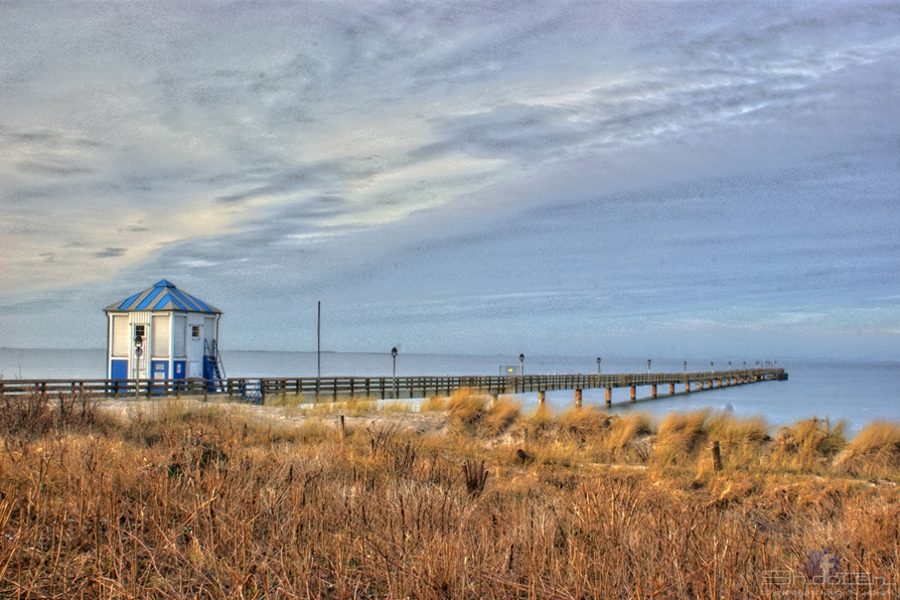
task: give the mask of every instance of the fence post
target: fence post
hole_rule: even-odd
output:
[[[722,471],[722,466],[720,446],[719,441],[713,441],[711,449],[712,453],[713,465],[714,471]]]

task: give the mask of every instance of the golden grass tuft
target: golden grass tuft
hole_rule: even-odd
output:
[[[839,471],[871,477],[885,477],[891,473],[895,473],[900,467],[900,423],[887,421],[875,421],[866,425],[850,443],[843,452],[836,457],[835,464]]]
[[[447,403],[447,408],[453,421],[458,425],[465,427],[472,427],[478,424],[485,414],[489,397],[469,389],[464,388],[457,390],[452,394]]]
[[[646,459],[646,454],[641,447],[636,445],[637,440],[652,433],[652,424],[649,417],[640,413],[631,413],[613,418],[610,424],[609,432],[605,439],[605,449],[615,456],[622,457],[635,457]]]
[[[378,410],[378,401],[371,398],[354,396],[342,401],[330,403],[320,403],[317,407],[325,412],[344,414],[350,416],[362,416],[373,413]]]
[[[433,412],[446,410],[448,401],[446,397],[438,396],[434,396],[427,398],[420,403],[419,408],[420,412]]]
[[[846,421],[840,421],[834,425],[827,419],[814,418],[797,421],[794,425],[780,428],[773,443],[770,465],[775,468],[785,468],[791,470],[820,471],[847,445],[845,433]]]
[[[544,405],[539,405],[535,410],[528,418],[528,424],[531,430],[538,433],[552,429],[556,426],[557,416],[553,410]]]
[[[708,409],[689,413],[674,412],[666,415],[662,420],[659,426],[655,442],[655,457],[664,464],[683,464],[692,460],[703,443],[707,438],[707,420],[710,414]]]
[[[706,424],[707,436],[710,441],[720,441],[721,456],[723,465],[727,468],[744,465],[758,464],[772,438],[769,433],[771,428],[763,416],[737,417],[732,412],[712,412],[707,419]]]
[[[509,396],[501,396],[493,401],[482,419],[481,428],[484,433],[491,435],[495,435],[505,431],[520,417],[522,406],[520,402]]]
[[[558,427],[562,433],[572,435],[579,438],[596,437],[608,431],[613,419],[610,415],[595,407],[589,407],[571,408],[563,412],[558,419]]]

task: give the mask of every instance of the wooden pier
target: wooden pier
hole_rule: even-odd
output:
[[[611,405],[612,388],[630,388],[630,402],[638,401],[637,388],[650,386],[648,399],[758,382],[786,380],[788,375],[782,368],[756,368],[750,369],[672,373],[603,374],[559,374],[504,376],[424,376],[388,377],[231,378],[218,380],[188,379],[93,380],[0,380],[0,395],[12,396],[32,393],[53,394],[86,394],[101,398],[128,398],[197,397],[259,402],[274,398],[299,396],[309,402],[324,402],[344,400],[353,397],[380,399],[418,399],[436,396],[448,396],[458,389],[468,388],[492,396],[537,393],[539,402],[544,403],[546,391],[573,390],[575,406],[581,406],[582,390],[606,388],[605,403]]]

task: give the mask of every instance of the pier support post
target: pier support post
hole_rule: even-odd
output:
[[[636,403],[636,387],[635,385],[631,385],[630,390],[630,402],[634,403],[635,401]]]
[[[685,383],[685,393],[690,393],[691,391],[691,384],[689,381]]]
[[[607,387],[605,393],[605,403],[607,407],[611,407],[611,388]]]
[[[673,396],[674,394],[675,396],[675,385],[674,383],[670,383],[669,386],[669,394]]]
[[[657,399],[657,383],[656,385],[655,383],[651,385],[651,397],[655,399],[656,397]]]
[[[490,410],[494,405],[498,399],[498,394],[494,393],[490,395],[490,399],[488,405],[488,409]]]
[[[582,390],[580,389],[575,389],[574,391],[574,395],[575,407],[577,408],[581,408],[582,406]]]
[[[538,392],[538,404],[540,409],[544,408],[545,406],[546,400],[545,395],[545,391],[542,390]]]

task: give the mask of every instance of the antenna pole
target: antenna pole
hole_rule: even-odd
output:
[[[318,310],[317,333],[317,372],[318,378],[321,378],[321,301],[318,301]]]

